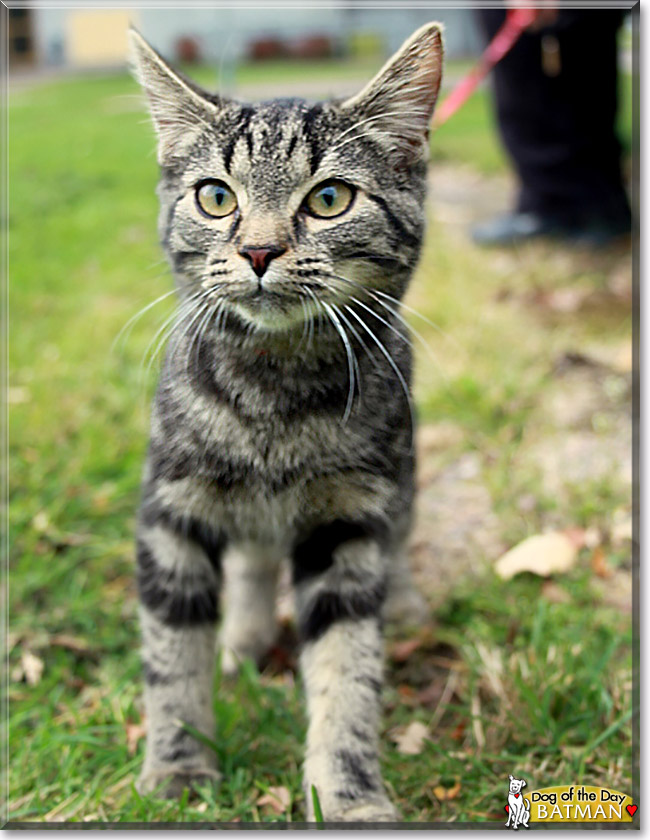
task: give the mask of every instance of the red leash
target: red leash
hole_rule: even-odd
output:
[[[536,10],[532,8],[508,9],[505,21],[484,51],[475,67],[465,76],[460,80],[435,113],[433,120],[433,127],[438,128],[448,120],[467,101],[478,85],[495,65],[508,53],[519,39],[526,28],[535,20]]]

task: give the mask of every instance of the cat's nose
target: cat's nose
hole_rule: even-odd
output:
[[[285,253],[287,249],[285,247],[269,245],[258,247],[244,247],[239,250],[239,254],[250,262],[254,272],[260,278],[264,275],[271,261]]]

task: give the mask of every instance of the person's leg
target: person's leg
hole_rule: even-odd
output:
[[[540,32],[526,32],[493,71],[493,78],[498,125],[504,144],[512,159],[521,183],[516,213],[526,215],[520,221],[524,235],[528,223],[533,234],[541,224],[541,232],[579,231],[600,225],[616,233],[629,227],[629,207],[622,181],[619,144],[615,132],[617,101],[617,63],[616,32],[621,20],[621,12],[609,10],[561,11],[557,24]],[[545,73],[542,58],[542,37],[551,35],[559,46],[559,73],[555,76]],[[476,10],[487,38],[491,38],[504,20],[504,12],[497,10]]]

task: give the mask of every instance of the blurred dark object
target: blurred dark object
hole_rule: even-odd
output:
[[[201,59],[201,51],[198,43],[193,37],[184,36],[177,39],[175,46],[175,51],[177,59],[181,62],[192,64],[198,63]]]
[[[250,42],[248,50],[250,58],[255,61],[261,61],[281,58],[287,56],[287,50],[283,41],[277,38],[271,37],[260,38]]]
[[[508,244],[548,234],[579,241],[584,230],[586,243],[605,244],[631,229],[631,215],[621,169],[621,147],[614,130],[617,108],[617,31],[623,20],[623,11],[614,9],[561,9],[554,24],[536,31],[527,30],[513,48],[492,71],[499,131],[520,180],[519,196],[513,213],[475,228],[474,237],[481,244]],[[493,9],[475,10],[486,38],[491,39],[504,21],[505,11]],[[554,56],[549,56],[549,44],[553,45]]]
[[[334,46],[332,41],[329,37],[322,35],[317,35],[309,37],[301,38],[290,43],[289,48],[289,54],[292,58],[305,59],[323,59],[332,57],[334,54]]]
[[[250,42],[248,49],[249,57],[255,61],[262,61],[283,58],[303,59],[312,60],[331,58],[336,54],[335,44],[329,36],[323,35],[313,35],[289,41],[274,37],[259,38]]]
[[[30,65],[34,63],[34,48],[32,11],[24,8],[9,8],[8,15],[7,51],[10,67]]]
[[[472,237],[476,244],[488,246],[506,246],[541,237],[562,240],[581,247],[592,248],[604,248],[623,240],[630,231],[630,222],[626,217],[609,219],[603,216],[596,210],[591,218],[583,214],[575,221],[568,220],[559,214],[543,214],[531,212],[514,212],[493,218],[472,228]]]

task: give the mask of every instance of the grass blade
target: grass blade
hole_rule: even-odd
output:
[[[324,820],[316,787],[312,783],[311,787],[311,791],[314,813],[315,823],[324,823]]]

